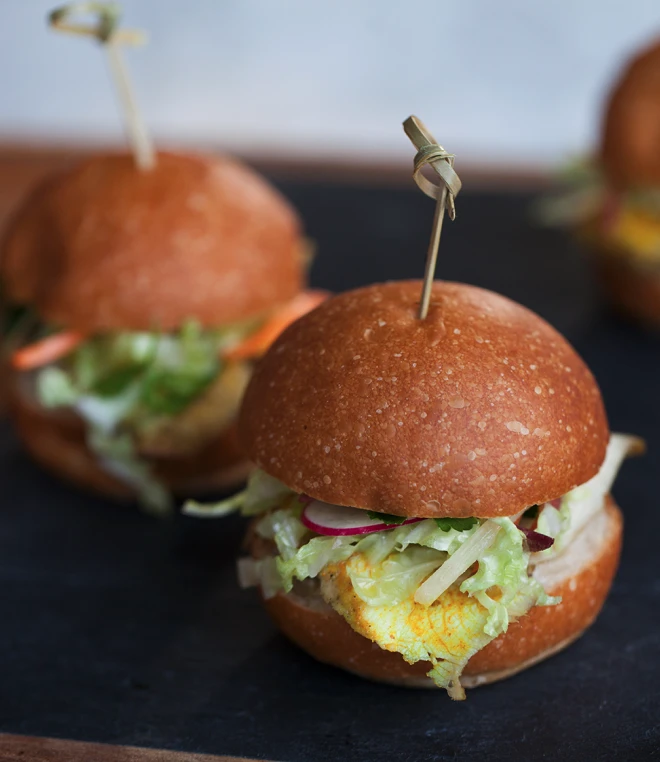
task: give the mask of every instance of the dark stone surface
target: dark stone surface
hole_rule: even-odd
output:
[[[132,510],[80,494],[40,471],[21,452],[5,424],[0,429],[0,612],[0,731],[260,757],[290,761],[342,759],[349,761],[477,759],[500,760],[626,760],[651,758],[659,753],[660,611],[658,475],[660,444],[660,337],[642,333],[609,317],[591,288],[585,266],[561,234],[535,229],[528,220],[528,195],[463,192],[458,202],[459,220],[445,227],[438,272],[443,277],[469,281],[498,290],[536,309],[569,337],[599,377],[614,430],[637,432],[648,440],[650,454],[625,465],[614,491],[626,514],[626,535],[622,565],[606,607],[594,627],[569,650],[511,680],[469,693],[467,702],[453,704],[442,692],[407,691],[369,683],[311,661],[276,633],[252,592],[237,589],[233,564],[243,532],[243,520],[155,522]],[[313,271],[314,284],[338,290],[385,278],[418,277],[422,270],[433,204],[415,191],[286,184],[285,189],[301,209],[320,252]]]

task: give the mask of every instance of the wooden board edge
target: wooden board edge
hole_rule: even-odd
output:
[[[145,748],[41,737],[27,736],[0,733],[0,761],[5,762],[257,762],[251,759]]]

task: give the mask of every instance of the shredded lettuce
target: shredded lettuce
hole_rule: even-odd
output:
[[[172,510],[172,498],[166,489],[152,474],[148,466],[140,460],[135,451],[135,447],[131,437],[126,434],[110,434],[97,427],[91,426],[88,432],[88,441],[90,448],[94,451],[107,472],[113,475],[136,490],[140,496],[141,503],[145,511],[159,517],[166,517],[170,515]]]
[[[171,510],[171,501],[165,489],[156,479],[137,451],[136,439],[142,432],[147,433],[165,419],[176,417],[196,400],[221,373],[220,349],[238,340],[251,326],[234,326],[221,331],[204,330],[196,321],[188,321],[175,335],[144,332],[127,332],[93,337],[81,345],[59,365],[45,367],[37,374],[36,385],[39,401],[46,407],[72,406],[87,423],[89,444],[108,471],[137,489],[140,500],[147,509],[165,514]]]
[[[364,554],[372,566],[379,566],[393,553],[402,554],[411,544],[426,547],[445,553],[453,552],[470,534],[456,530],[443,531],[436,527],[433,519],[366,535],[332,536],[316,536],[304,544],[292,544],[298,538],[305,538],[310,533],[299,519],[297,509],[284,509],[267,515],[257,526],[258,533],[265,538],[274,540],[280,552],[277,562],[284,590],[288,592],[292,587],[294,578],[301,580],[316,577],[324,566],[345,560],[357,552]]]
[[[38,393],[41,402],[45,407],[50,408],[65,406],[71,406],[75,404],[79,395],[68,374],[60,368],[55,366],[45,367],[39,377]]]
[[[453,699],[465,699],[465,693],[460,681],[461,673],[471,657],[494,639],[487,630],[491,614],[475,597],[465,593],[455,584],[446,589],[433,604],[426,606],[415,601],[413,596],[383,605],[369,605],[355,595],[350,578],[356,574],[369,576],[371,571],[364,555],[357,552],[343,564],[329,566],[321,573],[321,591],[325,599],[347,622],[354,630],[384,649],[399,653],[407,663],[430,662],[432,666],[427,674],[437,686],[445,688]],[[511,602],[510,608],[517,616],[522,614],[535,604],[534,596],[523,587]]]
[[[434,519],[370,534],[333,537],[318,536],[300,544],[310,534],[299,519],[299,509],[283,509],[267,515],[256,527],[260,535],[276,542],[279,553],[277,563],[283,590],[291,591],[294,578],[301,580],[316,577],[326,565],[340,563],[355,553],[364,554],[370,572],[351,576],[355,592],[364,602],[373,605],[392,605],[414,594],[417,587],[467,540],[481,524],[476,519],[468,529],[437,528]],[[527,575],[529,553],[524,550],[522,534],[509,518],[495,519],[502,528],[492,546],[480,557],[478,571],[462,583],[460,589],[478,599],[490,611],[486,631],[493,636],[507,629],[509,618],[508,606],[523,588],[543,602],[537,605],[551,605],[559,601],[546,596],[540,584]],[[496,589],[496,595],[491,596],[490,589]]]
[[[600,213],[610,197],[608,182],[599,163],[593,158],[581,157],[568,162],[557,174],[557,180],[564,186],[564,190],[539,200],[535,203],[532,211],[537,220],[545,225],[558,226],[573,225],[593,218]],[[655,219],[660,219],[660,189],[653,187],[636,187],[618,193],[616,198],[621,210],[635,215],[640,214]]]
[[[461,583],[460,590],[476,598],[490,613],[484,631],[493,638],[507,630],[510,617],[516,618],[527,611],[526,599],[530,598],[534,601],[533,605],[545,606],[558,604],[561,599],[547,595],[539,582],[528,574],[529,553],[524,551],[522,534],[509,518],[492,519],[501,527],[494,542],[480,558],[477,572]],[[524,611],[513,605],[514,602],[523,603]]]
[[[297,553],[308,530],[299,519],[302,510],[302,506],[298,501],[291,507],[269,513],[257,524],[257,533],[264,538],[274,540],[281,557],[286,560],[293,558]]]
[[[555,539],[553,546],[544,551],[535,554],[536,560],[544,560],[558,554],[563,551],[579,531],[583,529],[602,507],[604,499],[611,489],[617,474],[625,458],[632,454],[642,452],[645,446],[643,440],[631,435],[616,433],[612,433],[608,444],[605,459],[598,473],[588,481],[565,494],[561,499],[559,511],[550,505],[545,505],[538,518],[537,531]]]
[[[240,587],[244,588],[259,585],[265,597],[268,598],[273,597],[281,587],[279,575],[274,557],[269,556],[261,559],[245,558],[238,559],[237,568],[239,583]]]
[[[399,537],[397,544],[402,550],[393,552],[378,564],[369,563],[366,555],[358,551],[347,560],[345,569],[355,595],[346,595],[341,586],[327,583],[341,568],[335,565],[322,572],[322,591],[326,592],[328,602],[361,634],[368,637],[384,649],[398,651],[408,663],[430,660],[432,667],[428,674],[439,687],[445,688],[453,699],[465,698],[459,676],[472,655],[507,630],[510,621],[523,615],[532,607],[553,605],[561,601],[547,595],[539,582],[528,574],[529,553],[524,550],[522,535],[510,518],[494,519],[501,526],[494,541],[479,557],[477,570],[465,579],[458,579],[430,607],[414,602],[416,589],[476,532],[481,522],[466,530],[450,530],[455,536],[443,542],[437,535],[446,533],[439,529],[428,529],[422,525],[434,526],[431,521],[412,526],[410,537]]]
[[[533,215],[540,223],[551,226],[571,225],[592,217],[602,208],[605,200],[605,183],[599,167],[591,160],[582,158],[568,162],[558,173],[557,180],[565,186],[563,191],[538,200],[532,208]]]
[[[324,592],[328,576],[336,575],[342,567],[350,582],[351,594],[347,596],[334,588],[327,600],[359,632],[388,650],[398,650],[408,662],[430,660],[434,667],[428,674],[439,686],[447,688],[454,698],[461,698],[460,673],[470,656],[506,630],[510,622],[536,605],[548,606],[558,603],[560,599],[548,596],[539,582],[528,574],[530,552],[525,550],[522,534],[509,518],[493,519],[501,528],[494,541],[479,558],[477,570],[457,579],[435,605],[427,607],[413,601],[418,587],[451,557],[483,524],[480,519],[438,524],[431,519],[364,535],[336,536],[312,536],[300,520],[302,505],[294,504],[269,513],[260,520],[256,529],[261,536],[274,541],[278,549],[275,564],[279,579],[268,569],[267,589],[262,585],[264,596],[274,595],[278,590],[291,591],[294,581],[321,577]],[[463,609],[467,618],[448,640],[442,640],[433,625],[443,607],[451,605],[452,615],[461,618]],[[418,627],[414,624],[420,617],[427,625]],[[263,572],[260,568],[253,571],[261,581]]]
[[[246,492],[241,509],[242,516],[257,516],[280,504],[282,500],[295,494],[284,484],[260,469],[255,469],[249,477]]]
[[[530,554],[522,532],[510,518],[425,520],[406,525],[392,524],[385,529],[364,535],[316,536],[301,522],[302,504],[296,500],[274,500],[273,510],[262,517],[256,525],[257,534],[276,543],[278,556],[251,562],[241,573],[242,584],[261,584],[265,597],[292,590],[295,581],[319,578],[322,596],[356,631],[386,650],[398,652],[409,664],[427,660],[433,665],[428,674],[438,686],[446,688],[453,699],[465,698],[459,678],[470,657],[507,630],[510,623],[537,606],[556,606],[562,599],[548,595],[531,571]],[[633,436],[613,434],[600,472],[590,481],[563,496],[558,510],[551,505],[533,506],[524,513],[528,519],[538,518],[538,531],[556,539],[551,549],[533,554],[536,562],[566,546],[575,534],[601,507],[624,457],[642,448],[642,442]],[[453,582],[429,605],[418,602],[417,590],[441,567],[449,580],[454,576],[453,566],[460,567]],[[461,554],[444,566],[460,549],[467,554],[467,543],[474,548],[475,564],[463,573],[467,566],[455,563]],[[499,525],[489,544],[480,550],[478,534],[486,529],[484,523]]]
[[[246,488],[224,500],[214,503],[201,503],[190,500],[185,503],[182,510],[184,514],[204,518],[215,518],[227,515],[236,511],[247,517],[260,515],[279,506],[285,498],[292,497],[295,493],[281,482],[260,469],[254,469],[248,478]],[[269,538],[272,539],[272,533]]]
[[[317,577],[320,572],[327,564],[339,562],[348,559],[355,551],[355,547],[348,537],[315,537],[305,544],[295,552],[289,552],[276,558],[277,568],[280,575],[281,585],[287,593],[292,589],[294,577],[300,580]],[[278,548],[283,544],[281,537],[275,537]],[[293,528],[289,527],[289,532]]]
[[[422,582],[442,564],[446,556],[434,549],[418,546],[411,546],[404,551],[390,554],[382,563],[370,568],[368,572],[354,567],[349,568],[348,573],[354,590],[363,601],[371,606],[382,606],[395,605],[411,597]]]
[[[645,449],[645,444],[643,440],[633,435],[618,433],[612,433],[607,447],[605,459],[598,473],[587,482],[566,494],[565,499],[577,530],[586,524],[602,506],[604,498],[610,491],[620,468],[624,460],[631,455],[643,453]]]
[[[547,503],[539,513],[536,530],[540,533],[553,538],[555,541],[551,547],[536,554],[537,559],[545,558],[557,554],[566,544],[570,530],[572,521],[570,506],[570,501],[567,494],[561,500],[559,509]]]

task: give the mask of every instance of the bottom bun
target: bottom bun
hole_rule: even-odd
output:
[[[625,260],[608,257],[594,258],[594,269],[599,283],[615,309],[624,315],[644,324],[656,328],[660,327],[660,272],[653,269],[642,269]]]
[[[602,291],[609,302],[619,313],[640,323],[655,328],[660,327],[660,267],[646,266],[637,263],[626,250],[599,237],[591,227],[587,226],[581,231],[581,237],[589,252],[592,268]]]
[[[87,445],[85,422],[72,411],[64,409],[47,409],[42,406],[18,384],[11,384],[8,396],[8,412],[26,449],[39,464],[56,475],[94,492],[126,500],[135,499],[135,492],[131,487],[107,472]],[[230,489],[244,481],[252,467],[240,450],[235,424],[231,424],[213,440],[191,455],[172,457],[144,458],[152,467],[154,475],[175,495],[192,496],[208,491]]]
[[[536,565],[534,573],[549,594],[561,596],[563,601],[556,606],[534,608],[526,615],[510,625],[507,631],[474,655],[467,664],[460,681],[464,687],[473,687],[506,678],[558,652],[577,638],[592,624],[602,607],[612,583],[620,555],[623,523],[621,513],[612,499],[608,497],[605,506],[560,555]],[[290,594],[280,593],[264,602],[271,617],[288,638],[318,660],[372,680],[410,687],[437,687],[426,674],[432,667],[428,661],[410,665],[397,653],[384,650],[359,634],[321,598],[318,581],[309,580],[296,585]],[[262,555],[253,545],[252,552]]]

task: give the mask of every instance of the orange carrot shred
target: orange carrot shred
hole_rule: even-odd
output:
[[[242,360],[254,358],[264,353],[285,329],[299,318],[319,305],[330,295],[328,292],[319,290],[309,290],[300,293],[271,316],[259,330],[249,336],[242,342],[226,350],[222,355],[229,360]]]
[[[85,336],[79,333],[70,331],[63,331],[37,341],[14,352],[11,359],[12,366],[16,369],[22,371],[32,370],[55,361],[71,352],[85,340]]]

